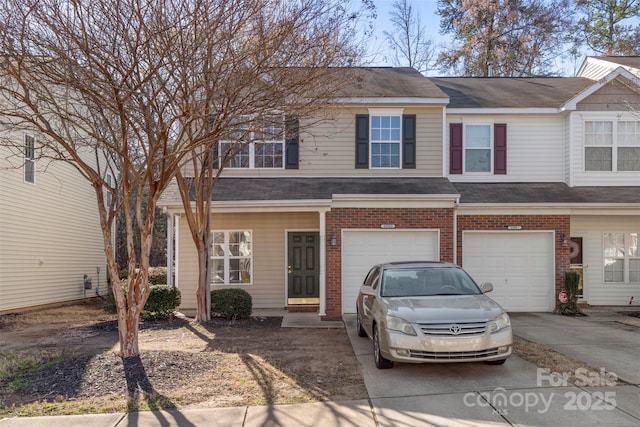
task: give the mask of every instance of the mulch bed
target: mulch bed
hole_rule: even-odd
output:
[[[141,357],[124,359],[113,353],[77,357],[51,364],[43,368],[20,376],[20,383],[14,391],[10,385],[15,378],[9,378],[0,385],[0,395],[15,393],[32,396],[33,400],[52,399],[57,397],[74,398],[139,392],[150,393],[155,389],[164,391],[173,389],[202,373],[215,368],[218,357],[209,353],[191,353],[175,351],[152,351],[142,353]],[[125,363],[128,369],[125,376]]]

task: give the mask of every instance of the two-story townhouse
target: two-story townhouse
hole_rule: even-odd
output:
[[[267,141],[269,145],[279,144],[276,158],[268,164],[255,155],[268,150],[249,150],[249,161],[227,165],[214,191],[212,226],[214,243],[212,288],[238,286],[251,293],[256,308],[314,309],[325,318],[340,318],[343,312],[354,312],[357,290],[372,263],[386,260],[435,259],[454,261],[453,212],[457,198],[455,189],[444,176],[443,139],[444,108],[449,97],[415,70],[404,68],[347,68],[344,73],[358,72],[355,84],[321,115],[325,118],[300,118],[300,133],[297,137],[283,136],[281,142]],[[198,269],[196,256],[185,219],[180,214],[184,210],[174,188],[169,188],[158,203],[166,206],[176,225],[176,282],[183,294],[181,310],[194,311]],[[305,119],[316,124],[312,127],[305,125]]]
[[[14,129],[3,133],[2,137],[12,141],[12,147],[23,146],[20,151],[5,145],[0,145],[0,314],[27,308],[82,299],[86,297],[95,297],[97,289],[100,285],[102,294],[106,293],[106,259],[95,194],[90,184],[69,164],[38,159],[39,135],[31,131]],[[95,160],[95,155],[86,157]]]
[[[594,305],[625,305],[640,294],[640,254],[637,249],[640,223],[640,80],[625,69],[619,68],[597,81],[585,78],[434,78],[435,85],[451,96],[446,115],[448,133],[447,162],[449,166],[448,175],[461,197],[457,213],[458,262],[480,281],[492,281],[496,287],[492,296],[509,310],[530,311],[550,311],[555,305],[565,271],[573,268],[583,270],[582,297],[584,302]]]
[[[213,288],[236,286],[249,291],[257,308],[313,309],[326,320],[354,312],[356,293],[369,267],[377,262],[393,260],[440,260],[458,263],[471,272],[479,282],[494,282],[494,298],[511,311],[552,311],[565,270],[587,264],[583,297],[591,304],[623,304],[640,288],[636,282],[639,193],[640,176],[635,159],[640,127],[627,107],[637,101],[638,84],[633,75],[621,69],[598,81],[585,78],[527,79],[429,79],[412,70],[400,68],[360,68],[359,84],[330,108],[333,116],[311,128],[302,125],[300,135],[283,137],[275,159],[268,168],[255,158],[224,170],[213,196],[214,269]],[[175,232],[176,283],[183,291],[183,311],[194,311],[197,261],[178,195],[170,187],[159,203],[167,207]],[[606,133],[594,110],[624,125],[626,140]],[[616,94],[623,84],[626,104]],[[250,157],[264,150],[249,150]]]

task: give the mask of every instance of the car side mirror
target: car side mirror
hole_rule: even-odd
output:
[[[483,293],[488,293],[492,291],[493,291],[493,286],[491,282],[485,282],[480,285],[480,288]]]
[[[371,296],[375,296],[375,290],[371,287],[366,285],[362,285],[360,289],[360,293],[364,295]]]

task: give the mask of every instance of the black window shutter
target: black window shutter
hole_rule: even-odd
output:
[[[218,169],[220,164],[219,159],[219,142],[216,141],[213,145],[212,149],[211,156],[212,165],[213,169]]]
[[[287,116],[285,122],[285,169],[299,169],[299,120],[294,117]]]
[[[403,160],[402,169],[416,169],[416,115],[403,115],[402,118],[403,122],[402,133],[402,144]]]
[[[356,115],[355,146],[355,168],[369,168],[369,115]]]
[[[216,141],[212,144],[209,160],[207,161],[211,162],[213,169],[218,169],[220,164],[219,157],[219,143],[220,142]],[[208,118],[209,133],[214,131],[217,118],[217,115],[213,115]]]
[[[450,126],[450,171],[449,169],[450,174],[462,174],[463,141],[462,140],[462,123],[451,123]]]
[[[494,124],[494,174],[506,174],[507,172],[507,124]]]

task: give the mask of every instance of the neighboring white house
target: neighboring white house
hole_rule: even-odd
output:
[[[99,284],[103,295],[106,291],[106,261],[95,193],[90,184],[70,165],[60,162],[48,162],[35,159],[40,135],[28,131],[17,130],[2,134],[23,146],[19,152],[0,144],[0,314],[31,307],[82,299],[96,295],[96,289]],[[91,281],[91,289],[85,289],[85,283]]]

